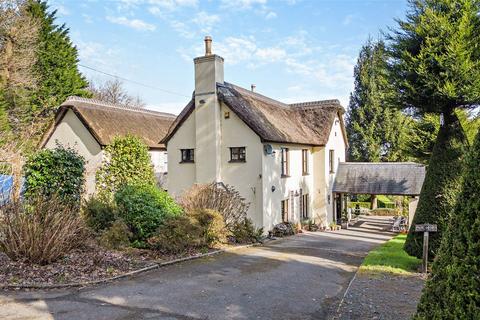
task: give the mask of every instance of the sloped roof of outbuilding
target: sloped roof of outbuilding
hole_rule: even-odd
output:
[[[284,103],[229,83],[217,84],[217,93],[219,100],[223,102],[248,126],[265,142],[301,144],[305,145],[322,146],[326,144],[336,115],[340,120],[343,134],[346,142],[346,134],[342,115],[344,111],[338,100],[328,100],[289,104]],[[173,124],[162,142],[167,142],[195,108],[193,98],[183,110]]]
[[[391,195],[405,195],[410,196],[419,195],[424,181],[426,171],[424,165],[410,162],[378,162],[366,163],[346,162],[339,164],[333,187],[333,192],[341,193],[364,194]]]
[[[55,118],[55,122],[43,141],[41,146],[45,145],[58,124],[60,123],[68,110],[72,110],[101,146],[105,146],[111,143],[115,137],[130,134],[134,135],[142,139],[150,149],[164,149],[165,145],[159,142],[159,137],[165,136],[169,128],[174,121],[176,116],[172,114],[137,108],[133,108],[107,103],[93,99],[77,97],[70,97],[58,108]]]

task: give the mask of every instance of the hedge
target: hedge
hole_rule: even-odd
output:
[[[416,319],[478,319],[480,314],[480,276],[480,197],[480,133],[479,133],[466,161],[465,177],[460,194],[447,229],[442,240],[439,252],[433,264],[431,276],[427,281],[417,308]]]
[[[429,249],[429,257],[433,260],[438,250],[443,233],[446,228],[461,185],[461,180],[464,160],[464,156],[467,152],[468,148],[468,143],[466,137],[459,121],[456,115],[453,113],[449,115],[444,114],[444,125],[440,128],[435,146],[431,156],[422,188],[416,212],[412,222],[412,226],[425,223],[438,224],[438,232],[430,234]],[[409,231],[405,245],[406,252],[418,258],[422,258],[423,234],[415,231],[413,226]]]

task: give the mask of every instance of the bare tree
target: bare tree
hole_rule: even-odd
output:
[[[123,86],[123,82],[118,79],[113,80],[109,80],[100,84],[90,81],[89,90],[93,95],[95,99],[127,107],[140,108],[145,108],[145,102],[138,96],[133,96],[128,93]]]

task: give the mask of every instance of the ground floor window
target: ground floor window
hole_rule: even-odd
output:
[[[309,196],[308,194],[304,194],[301,199],[302,203],[301,202],[302,214],[302,219],[308,219],[309,203]]]
[[[288,217],[289,205],[289,201],[287,198],[286,200],[282,200],[281,203],[282,221],[283,222],[288,222]]]

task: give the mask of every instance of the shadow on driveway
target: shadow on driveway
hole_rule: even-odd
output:
[[[269,242],[263,246],[253,247],[169,266],[134,277],[95,287],[65,290],[26,292],[0,292],[0,319],[210,319],[327,319],[334,313],[350,280],[366,254],[373,248],[391,238],[392,233],[383,231],[381,225],[389,226],[388,218],[378,217],[370,218],[366,217],[350,229],[333,232],[308,232],[291,237]]]

